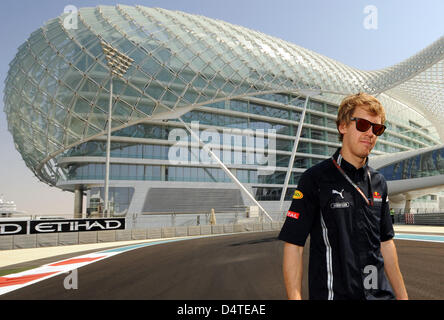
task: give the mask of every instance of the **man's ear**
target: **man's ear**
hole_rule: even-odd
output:
[[[339,132],[343,135],[346,133],[347,133],[348,128],[348,124],[347,126],[346,122],[341,122],[338,127]]]

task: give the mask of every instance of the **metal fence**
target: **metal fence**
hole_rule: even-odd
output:
[[[173,213],[147,213],[130,215],[126,215],[128,228],[170,227],[183,226],[193,226],[206,225],[210,224],[211,212],[203,212],[183,213],[179,212]],[[403,210],[395,210],[394,223],[401,225],[421,225],[444,226],[444,210],[439,211],[428,209],[412,209],[407,212]],[[248,218],[247,214],[243,209],[236,212],[215,212],[216,224],[233,224],[244,221]],[[6,218],[2,217],[1,220],[5,221],[10,220],[41,220],[72,219],[73,215],[54,215],[50,216],[40,215],[14,215],[16,216]],[[274,221],[284,221],[286,216],[286,212],[268,212]],[[267,217],[261,215],[257,218],[252,220],[259,222],[265,222],[269,221]],[[114,216],[117,217],[124,217],[122,216]]]
[[[203,212],[183,213],[179,212],[175,213],[168,212],[166,213],[149,213],[135,214],[131,216],[128,216],[127,223],[129,228],[167,227],[186,226],[190,226],[209,225],[211,222],[211,212]],[[215,212],[216,224],[234,224],[247,221],[248,220],[259,222],[267,222],[270,220],[264,215],[259,214],[259,217],[253,218],[249,218],[245,211],[240,211],[236,212]],[[267,212],[272,217],[273,221],[283,221],[285,218],[285,214],[278,212]]]
[[[417,225],[423,225],[440,226],[444,226],[444,212],[439,212],[431,213],[424,212],[420,213],[404,213],[398,214],[400,213],[394,215],[394,224]]]

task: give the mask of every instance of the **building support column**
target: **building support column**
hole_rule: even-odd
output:
[[[411,199],[406,199],[405,202],[404,213],[410,213],[411,209]]]
[[[83,189],[81,188],[76,188],[74,192],[74,218],[77,219],[81,219],[83,214],[82,215],[83,203]]]

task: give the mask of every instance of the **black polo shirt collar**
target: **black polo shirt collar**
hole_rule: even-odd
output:
[[[344,159],[340,153],[341,149],[342,148],[338,148],[333,157],[336,161],[338,164],[353,181],[365,179],[366,173],[368,169],[368,156],[365,163],[364,166],[358,169],[353,165]]]

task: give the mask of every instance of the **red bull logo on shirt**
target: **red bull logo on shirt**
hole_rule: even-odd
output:
[[[376,202],[382,202],[382,198],[381,194],[375,191],[373,194],[374,200]]]
[[[381,194],[379,194],[376,190],[374,193],[374,198],[377,199],[381,199]]]

